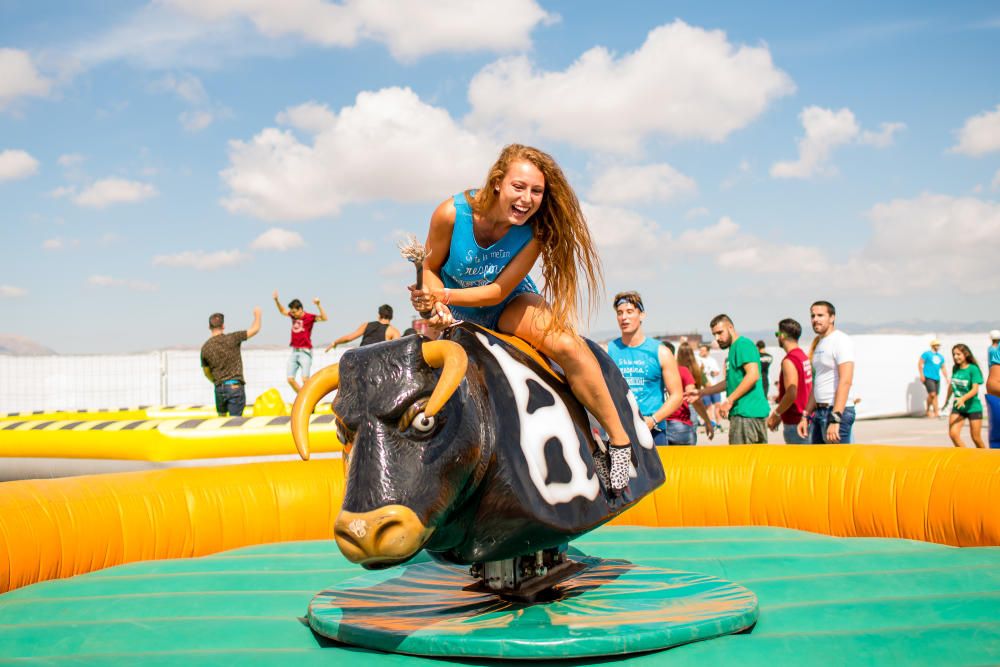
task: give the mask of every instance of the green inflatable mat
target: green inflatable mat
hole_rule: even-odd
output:
[[[603,528],[573,542],[574,548],[591,555],[712,575],[744,585],[759,597],[759,619],[753,631],[622,658],[629,665],[689,665],[734,664],[773,667],[780,664],[919,665],[1000,664],[1000,548],[959,548],[895,539],[836,538],[786,529],[755,527],[717,528]],[[63,580],[46,582],[0,595],[0,662],[27,658],[57,664],[309,665],[439,665],[449,661],[380,653],[339,645],[316,636],[302,619],[314,594],[363,571],[343,558],[332,541],[266,544],[195,559],[135,563]],[[557,664],[598,664],[608,659]],[[492,664],[466,659],[458,664]]]

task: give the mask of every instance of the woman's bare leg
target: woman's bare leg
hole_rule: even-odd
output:
[[[971,436],[976,448],[985,449],[986,447],[981,435],[982,423],[982,419],[976,419],[974,420],[970,419],[970,430]]]
[[[961,431],[963,420],[961,416],[953,412],[949,417],[949,435],[955,447],[965,447],[961,439]]]
[[[499,325],[500,331],[520,337],[554,360],[564,371],[573,394],[599,422],[608,434],[612,445],[621,446],[629,445],[630,440],[612,399],[598,361],[583,339],[574,332],[543,333],[551,319],[548,307],[539,294],[522,294],[511,301],[500,316]]]

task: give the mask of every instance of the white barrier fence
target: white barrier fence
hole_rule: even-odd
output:
[[[203,377],[197,350],[170,350],[130,355],[47,356],[24,357],[0,355],[0,413],[41,410],[47,411],[128,407],[142,405],[214,404],[213,386]],[[917,362],[933,335],[853,335],[856,350],[855,395],[862,400],[857,406],[859,417],[872,418],[922,413],[926,394],[917,374]],[[288,403],[295,398],[285,379],[289,350],[285,349],[244,349],[243,356],[248,402],[272,387],[278,389]],[[960,342],[970,345],[986,374],[986,336],[980,333],[939,335],[950,376],[952,346]],[[326,353],[314,349],[313,372],[339,360],[342,350]],[[783,352],[773,347],[768,350],[775,357],[769,373],[770,393],[773,397]],[[716,357],[724,368],[724,354],[716,350]],[[940,394],[943,400],[947,387],[943,386]],[[808,350],[807,338],[802,345]]]
[[[0,413],[42,410],[47,411],[131,407],[142,405],[214,404],[214,388],[201,371],[199,350],[170,350],[128,355],[44,356],[0,356]],[[288,403],[294,400],[294,393],[285,378],[289,350],[243,349],[243,358],[248,404],[269,388],[277,388]],[[314,349],[312,371],[316,371],[338,360],[342,354],[342,349],[327,353]]]

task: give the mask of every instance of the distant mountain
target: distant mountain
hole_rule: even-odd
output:
[[[841,327],[846,331],[858,334],[890,334],[894,333],[909,334],[936,333],[934,334],[967,333],[981,331],[985,333],[993,329],[1000,329],[1000,320],[988,321],[961,322],[938,320],[906,320],[867,325],[863,324],[846,323]]]
[[[54,351],[36,342],[21,336],[9,335],[0,334],[0,354],[19,356],[28,356],[51,355],[57,354]]]

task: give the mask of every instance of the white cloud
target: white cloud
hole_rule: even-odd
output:
[[[634,280],[649,279],[662,269],[664,260],[671,247],[669,241],[670,235],[662,230],[655,222],[627,209],[582,202],[582,206],[593,239],[599,250],[605,272],[609,278],[630,278]]]
[[[68,247],[75,247],[79,245],[80,241],[77,239],[65,239],[61,237],[54,237],[56,238],[46,239],[42,244],[42,248],[47,251],[55,251],[62,250]]]
[[[689,255],[709,255],[720,269],[747,273],[768,274],[818,274],[828,270],[830,264],[821,250],[815,247],[771,242],[741,230],[740,226],[727,216],[723,216],[716,223],[702,228],[685,230],[672,243],[671,254],[678,257]]]
[[[316,135],[336,125],[338,117],[327,106],[313,101],[289,108],[279,113],[276,118],[277,124],[286,125],[308,134]]]
[[[159,289],[158,285],[142,281],[118,279],[105,275],[92,275],[87,279],[87,283],[92,286],[99,287],[121,287],[135,291],[147,292],[151,291],[155,291]]]
[[[35,67],[28,53],[20,50],[8,48],[0,48],[0,110],[2,110],[18,98],[28,96],[45,96],[51,88],[51,82],[42,76]]]
[[[1000,151],[1000,103],[994,111],[987,111],[967,119],[964,125],[958,132],[958,143],[952,147],[951,151],[971,156],[980,156],[990,152]]]
[[[470,83],[471,122],[519,132],[532,131],[545,138],[559,140],[578,146],[614,152],[635,152],[649,136],[720,141],[757,118],[774,99],[791,93],[795,87],[788,75],[774,66],[768,47],[730,44],[724,32],[703,30],[678,20],[652,30],[640,49],[617,58],[604,47],[592,48],[564,71],[540,71],[524,56],[502,59],[481,70]]]
[[[336,215],[345,204],[385,199],[406,202],[432,202],[478,183],[496,154],[496,145],[459,127],[445,110],[424,104],[409,88],[389,88],[374,92],[361,92],[353,106],[343,108],[339,113],[325,112],[315,102],[285,110],[277,119],[293,129],[265,128],[249,141],[230,141],[230,166],[220,173],[230,192],[222,203],[229,211],[245,213],[267,220],[302,220]],[[309,143],[300,141],[292,129],[311,135]]]
[[[723,216],[714,224],[703,228],[686,230],[679,235],[675,243],[674,251],[678,254],[690,253],[707,254],[714,254],[725,250],[739,231],[739,226],[727,216]]]
[[[192,105],[204,104],[208,100],[208,96],[199,78],[189,73],[177,74],[170,73],[152,83],[152,89],[157,92],[167,92],[172,93]]]
[[[684,218],[688,220],[706,216],[710,213],[709,209],[705,207],[697,207],[690,209],[684,214]]]
[[[67,168],[75,166],[83,162],[86,158],[82,154],[74,153],[60,155],[57,160],[57,162],[61,167]]]
[[[427,0],[420,2],[405,0],[348,0],[338,3],[321,0],[300,0],[278,3],[267,0],[165,0],[166,5],[201,20],[216,22],[237,19],[247,19],[264,35],[270,37],[294,36],[316,44],[333,47],[351,47],[364,38],[383,42],[397,58],[408,60],[434,52],[501,51],[521,50],[530,46],[530,33],[538,24],[555,20],[533,0],[506,0],[503,6],[503,29],[497,29],[498,8],[491,0]]]
[[[880,124],[880,130],[877,132],[867,130],[862,133],[859,141],[863,144],[873,146],[877,148],[884,148],[892,145],[895,133],[906,129],[906,124],[899,122],[884,122]]]
[[[0,182],[6,181],[23,179],[35,174],[38,170],[39,162],[28,153],[22,150],[10,149],[0,151]]]
[[[296,232],[275,227],[268,230],[256,238],[249,246],[253,249],[285,251],[304,246],[304,241],[302,236]]]
[[[815,106],[803,108],[799,116],[806,134],[798,140],[799,158],[794,161],[781,161],[772,165],[770,173],[773,178],[793,178],[806,179],[818,175],[836,173],[836,168],[829,165],[831,154],[837,147],[854,142],[879,148],[884,148],[892,145],[894,135],[907,127],[903,122],[882,122],[879,131],[861,131],[853,113],[845,107],[836,111]]]
[[[48,192],[49,196],[55,199],[64,198],[72,195],[76,192],[76,188],[73,186],[59,186]]]
[[[74,197],[72,201],[81,206],[103,208],[113,204],[138,202],[157,195],[157,190],[150,184],[115,178],[109,178],[95,182]],[[53,191],[53,196],[60,196]]]
[[[805,130],[805,136],[798,141],[799,157],[797,161],[786,161],[775,163],[769,171],[774,178],[808,178],[818,173],[828,172],[827,162],[833,149],[840,145],[850,142],[858,136],[859,128],[853,113],[847,107],[836,111],[813,106],[804,109],[799,116]]]
[[[277,55],[287,50],[274,41],[258,39],[252,29],[236,21],[208,22],[178,12],[159,2],[152,2],[142,7],[117,24],[96,35],[88,35],[78,43],[65,49],[69,62],[67,66],[79,71],[121,60],[136,66],[160,70],[219,68],[229,61],[245,60],[248,56]]]
[[[16,298],[21,297],[27,294],[27,290],[26,289],[14,286],[0,284],[0,298]]]
[[[667,163],[645,165],[609,167],[595,178],[590,190],[589,199],[602,204],[620,205],[632,202],[664,202],[682,196],[697,193],[697,186],[694,180],[678,171]]]
[[[996,258],[1000,255],[1000,203],[972,197],[958,197],[926,193],[912,199],[899,199],[875,205],[867,214],[872,222],[871,238],[865,247],[843,267],[831,273],[850,286],[863,286],[881,295],[893,295],[903,293],[918,293],[929,288],[945,286],[961,292],[973,294],[999,290],[1000,284],[991,278],[995,273]]]
[[[723,189],[729,189],[735,186],[752,172],[752,165],[748,159],[742,159],[739,164],[736,172],[725,178],[719,186]]]
[[[154,266],[160,266],[184,268],[193,268],[200,271],[210,271],[237,265],[249,260],[251,256],[238,250],[230,250],[228,251],[218,251],[210,253],[203,251],[186,251],[171,255],[159,255],[154,257],[152,261]]]
[[[365,239],[360,239],[356,245],[356,249],[359,254],[365,255],[369,255],[373,253],[375,249],[375,244],[371,240]]]
[[[213,109],[213,105],[201,81],[198,77],[188,73],[175,74],[171,73],[164,76],[153,83],[150,88],[155,92],[168,93],[175,95],[193,108],[180,112],[178,119],[183,128],[190,132],[198,132],[206,128],[219,118],[230,114],[226,108]]]
[[[179,121],[185,130],[192,132],[198,132],[208,127],[215,119],[213,112],[204,110],[183,111],[178,117]]]

